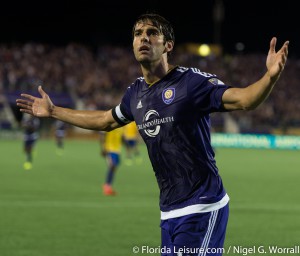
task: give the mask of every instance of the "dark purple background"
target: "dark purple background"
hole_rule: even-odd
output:
[[[213,43],[217,40],[214,34],[215,28],[212,15],[216,0],[180,1],[162,0],[132,1],[128,0],[118,1],[109,0],[93,1],[86,0],[68,1],[60,1],[56,0],[48,1],[22,1],[9,0],[1,2],[0,7],[1,34],[0,42],[17,42],[36,41],[57,44],[63,44],[73,41],[95,45],[102,43],[125,45],[131,45],[131,31],[133,23],[138,15],[147,11],[155,11],[169,19],[174,25],[177,43],[189,42],[208,43]],[[246,52],[260,51],[266,54],[271,36],[277,36],[280,45],[286,40],[291,40],[290,56],[300,57],[300,50],[299,13],[296,0],[277,1],[257,0],[223,0],[225,15],[220,32],[220,41],[226,52],[234,52],[236,42],[244,42]]]

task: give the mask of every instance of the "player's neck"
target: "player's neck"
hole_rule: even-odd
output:
[[[168,72],[174,68],[174,66],[167,63],[160,62],[159,65],[142,65],[141,63],[141,67],[143,75],[143,76],[147,84],[152,84],[158,81],[164,77]]]

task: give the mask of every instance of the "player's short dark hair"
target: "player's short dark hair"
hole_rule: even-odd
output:
[[[168,20],[161,16],[157,14],[153,13],[145,13],[147,14],[143,14],[138,17],[135,22],[132,31],[132,36],[134,39],[135,26],[140,22],[144,22],[148,20],[150,20],[153,24],[154,26],[158,28],[160,32],[164,35],[164,42],[171,41],[173,41],[175,44],[175,39],[174,30],[172,25]]]

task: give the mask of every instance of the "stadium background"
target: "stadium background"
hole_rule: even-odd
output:
[[[205,1],[189,1],[180,4],[157,1],[146,2],[132,1],[128,3],[121,1],[112,2],[90,1],[88,3],[68,1],[54,1],[42,3],[38,1],[6,1],[2,3],[2,13],[0,20],[3,25],[0,40],[2,44],[2,71],[1,82],[3,90],[16,118],[20,120],[20,114],[13,104],[20,91],[35,91],[36,85],[41,83],[48,92],[54,94],[54,100],[57,104],[77,107],[107,101],[112,105],[117,102],[127,86],[140,74],[139,68],[132,55],[131,48],[131,31],[133,22],[138,15],[146,11],[156,11],[167,17],[174,25],[176,33],[176,51],[173,62],[185,66],[197,65],[200,69],[216,74],[226,83],[236,86],[244,86],[256,80],[265,70],[265,58],[272,36],[278,36],[277,48],[286,40],[291,40],[289,60],[284,77],[277,86],[275,92],[264,106],[246,116],[237,112],[231,115],[216,115],[214,121],[217,132],[231,125],[229,131],[294,134],[299,126],[299,96],[297,78],[299,78],[299,68],[298,61],[300,54],[300,36],[292,27],[297,24],[297,9],[291,0],[279,5],[269,1],[237,1],[207,0]],[[196,54],[197,46],[207,44],[211,46],[214,54],[204,59]],[[17,124],[11,117],[1,117],[1,127],[12,126],[16,128]],[[124,68],[128,58],[132,65],[128,76]],[[81,77],[75,70],[84,66],[87,70]],[[81,105],[74,97],[85,98]],[[108,107],[106,103],[95,107],[99,108]],[[113,70],[121,74],[114,78]],[[115,102],[110,101],[109,97],[115,97]],[[57,94],[65,91],[69,95]],[[100,85],[97,89],[92,83]],[[1,107],[5,99],[1,99]],[[182,50],[187,55],[183,57]],[[71,59],[71,64],[65,63]],[[6,108],[6,115],[10,111]]]
[[[117,185],[121,196],[112,199],[103,197],[100,188],[104,178],[105,162],[99,155],[99,147],[96,133],[71,128],[67,134],[66,151],[63,157],[56,157],[51,119],[42,120],[41,138],[37,144],[34,168],[29,172],[23,171],[22,132],[19,123],[21,116],[14,104],[15,99],[21,91],[35,91],[38,84],[42,84],[57,104],[79,108],[107,108],[119,101],[123,91],[133,79],[140,74],[131,52],[131,31],[133,22],[138,15],[146,11],[156,11],[167,17],[174,24],[176,39],[174,61],[218,74],[224,82],[240,86],[256,80],[265,70],[265,59],[271,37],[278,36],[278,47],[286,40],[291,40],[289,59],[285,72],[269,98],[259,109],[248,113],[214,114],[212,118],[215,135],[254,135],[249,139],[216,137],[216,155],[223,179],[230,195],[232,212],[228,230],[226,249],[233,246],[251,249],[260,246],[294,247],[300,244],[299,195],[300,162],[299,151],[300,145],[298,136],[300,124],[299,81],[300,36],[297,31],[298,15],[294,1],[288,0],[281,4],[270,1],[218,1],[206,0],[177,3],[157,1],[146,2],[136,1],[116,1],[112,2],[94,1],[83,2],[63,1],[7,1],[2,3],[0,50],[0,109],[1,113],[0,142],[0,248],[1,256],[91,255],[133,255],[132,247],[146,245],[155,248],[159,246],[159,229],[158,192],[145,149],[141,143],[144,156],[144,164],[130,167],[122,166],[117,176]],[[270,142],[272,149],[259,141],[262,135],[265,140],[273,140],[273,135],[290,136],[288,149],[278,149]],[[195,47],[205,43],[211,45],[215,51],[213,55],[202,57],[195,52]],[[216,3],[223,3],[224,16],[213,14]],[[40,78],[47,64],[51,66],[50,71]],[[226,255],[242,255],[241,251],[231,252]],[[257,251],[251,255],[261,255]]]

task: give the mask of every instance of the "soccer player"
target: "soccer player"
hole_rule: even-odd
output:
[[[112,186],[117,168],[120,165],[122,145],[122,136],[123,130],[122,128],[118,128],[109,132],[100,132],[100,140],[101,153],[106,159],[108,168],[107,170],[106,177],[106,181],[104,185],[103,186],[103,194],[107,196],[111,196],[116,195],[116,191],[114,190]]]
[[[46,92],[40,87],[38,88],[41,98],[26,94],[21,94],[22,99],[16,99],[21,111],[40,117],[52,117],[83,128],[89,129],[109,131],[135,120],[141,136],[147,145],[148,152],[160,190],[161,225],[162,245],[173,251],[169,255],[176,255],[181,249],[182,255],[221,255],[220,249],[217,253],[211,253],[213,248],[223,248],[229,211],[229,197],[223,185],[215,160],[210,137],[210,113],[239,110],[249,110],[254,109],[262,103],[268,97],[281,75],[287,60],[289,40],[285,42],[280,49],[275,51],[277,37],[272,37],[266,61],[266,71],[257,81],[243,88],[226,85],[215,75],[198,69],[171,65],[168,61],[168,55],[173,51],[175,39],[173,28],[169,21],[157,14],[144,14],[139,17],[134,24],[132,33],[133,39],[133,51],[136,59],[140,64],[143,77],[140,77],[128,87],[120,104],[108,111],[80,111],[55,106]],[[183,252],[184,248],[190,248],[189,252]]]
[[[135,122],[130,122],[130,123],[124,126],[123,137],[124,142],[126,150],[126,155],[125,164],[127,165],[131,165],[133,164],[133,160],[137,160],[135,161],[140,164],[142,162],[142,158],[140,157],[140,153],[138,147],[138,141],[139,135],[136,124]]]
[[[24,151],[26,155],[26,161],[23,165],[24,170],[28,170],[32,169],[33,155],[33,150],[37,140],[38,140],[39,136],[38,131],[40,127],[40,120],[37,118],[31,115],[29,115],[25,113],[22,118],[21,125],[24,130]]]

